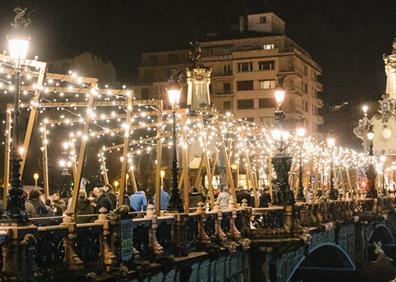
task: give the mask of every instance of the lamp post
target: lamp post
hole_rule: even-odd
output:
[[[283,120],[285,119],[285,115],[281,109],[282,103],[284,102],[286,91],[283,85],[284,80],[286,76],[278,76],[277,81],[277,85],[275,88],[274,94],[276,102],[275,121],[274,130],[273,128],[272,135],[273,139],[277,142],[277,151],[271,161],[274,167],[276,174],[276,183],[274,191],[273,200],[273,204],[288,205],[292,205],[295,203],[294,199],[294,195],[290,188],[288,181],[288,176],[290,169],[292,161],[292,157],[285,152],[286,148],[286,142],[289,136],[289,132],[283,129]]]
[[[169,86],[166,90],[168,95],[169,102],[172,107],[173,128],[172,133],[172,187],[168,210],[172,211],[183,212],[183,205],[181,200],[179,191],[178,186],[177,147],[176,128],[176,111],[179,104],[181,93],[181,88],[178,82],[173,78],[171,78]]]
[[[164,183],[165,171],[163,170],[160,171],[161,183],[161,187],[163,190],[164,186]]]
[[[305,128],[299,127],[301,128],[297,128],[296,133],[296,135],[300,144],[299,149],[299,187],[297,195],[297,200],[301,201],[305,201],[304,191],[303,180],[303,172],[302,159],[303,139],[305,135]]]
[[[327,144],[330,149],[330,187],[329,198],[332,200],[337,200],[338,196],[338,192],[335,190],[334,183],[333,163],[333,151],[335,144],[335,139],[331,136],[327,138]]]
[[[118,180],[115,180],[113,183],[114,186],[116,191],[118,192],[119,182]]]
[[[366,172],[367,182],[367,189],[366,198],[376,198],[379,196],[375,187],[376,171],[373,164],[373,159],[374,155],[373,148],[373,142],[374,136],[373,127],[371,124],[367,133],[367,138],[369,142],[368,161],[368,167]]]
[[[38,173],[34,173],[33,176],[35,183],[35,188],[37,189],[38,188],[38,184],[39,174]]]
[[[25,209],[25,205],[23,195],[23,187],[21,179],[20,171],[21,153],[23,153],[23,149],[20,145],[19,123],[20,109],[19,101],[20,99],[20,89],[21,65],[26,58],[30,39],[25,33],[24,28],[30,24],[30,19],[26,18],[25,12],[20,9],[15,9],[17,15],[16,15],[12,24],[12,33],[7,36],[10,57],[11,61],[14,65],[15,73],[15,84],[14,101],[12,119],[12,126],[13,130],[12,139],[11,166],[12,170],[11,179],[11,188],[9,191],[6,214],[12,221],[19,223],[27,223],[28,219]]]
[[[382,165],[382,196],[385,197],[386,195],[385,178],[385,167],[386,157],[385,155],[381,155],[380,157],[380,161]]]

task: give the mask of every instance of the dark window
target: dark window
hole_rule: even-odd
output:
[[[154,75],[153,70],[145,70],[144,73],[144,79],[147,81],[153,80],[154,79]]]
[[[149,63],[152,64],[157,64],[158,60],[158,59],[157,55],[150,55],[149,58]]]
[[[274,70],[275,66],[275,61],[262,61],[260,62],[259,63],[259,70],[262,71]]]
[[[244,91],[253,90],[253,80],[248,80],[246,81],[237,81],[237,90],[240,91]]]
[[[149,89],[147,88],[142,88],[141,91],[141,99],[149,99],[150,93],[149,94]]]
[[[250,122],[254,122],[255,120],[255,118],[253,117],[248,117],[247,116],[246,121]]]
[[[260,19],[260,24],[265,24],[266,22],[266,16],[261,16]]]
[[[176,54],[168,54],[168,62],[171,63],[177,63],[178,59],[178,55]]]
[[[232,106],[231,101],[224,101],[223,106],[224,111],[231,110]]]
[[[254,100],[252,99],[245,99],[243,100],[238,100],[237,103],[237,108],[240,109],[253,109],[254,107]]]
[[[224,73],[224,75],[232,75],[231,66],[229,65],[224,65],[223,69]]]
[[[264,99],[259,99],[259,108],[271,108],[275,107],[275,104],[274,99],[268,98],[262,98]]]
[[[308,85],[305,83],[303,83],[303,89],[304,93],[308,93]]]
[[[253,63],[251,62],[246,62],[244,63],[238,63],[238,72],[248,72],[253,70]]]
[[[232,92],[231,87],[231,83],[223,83],[223,93],[226,94],[231,94]]]

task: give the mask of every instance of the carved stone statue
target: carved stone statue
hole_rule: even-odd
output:
[[[190,42],[189,58],[193,64],[193,68],[194,67],[198,66],[198,63],[201,57],[202,49],[199,43],[195,41],[196,42]]]
[[[17,28],[17,27],[21,27],[25,28],[30,25],[31,22],[30,15],[32,11],[28,12],[26,7],[24,8],[17,7],[13,10],[16,14],[12,23],[10,23],[12,27]]]

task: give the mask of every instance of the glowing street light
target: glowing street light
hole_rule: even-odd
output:
[[[38,188],[38,184],[39,174],[38,173],[34,173],[33,176],[35,183],[35,188],[37,189]]]
[[[20,196],[23,191],[23,185],[21,180],[20,169],[21,156],[19,152],[20,144],[20,130],[19,126],[20,104],[20,91],[21,69],[21,65],[26,58],[28,50],[30,38],[25,35],[25,28],[30,24],[30,20],[27,16],[26,9],[15,8],[16,15],[12,24],[12,33],[7,36],[10,57],[15,69],[15,77],[14,108],[12,114],[12,126],[13,130],[12,141],[12,149],[11,162],[12,166],[11,181],[11,188],[9,191],[7,208],[6,212],[8,217],[13,221],[17,223],[26,223],[28,220],[25,210],[24,198]]]
[[[166,90],[168,95],[169,102],[172,107],[173,128],[172,135],[172,186],[171,195],[169,203],[169,210],[181,212],[183,211],[183,205],[181,200],[179,191],[178,186],[177,147],[176,128],[176,110],[179,104],[182,90],[175,76],[170,77],[170,84]]]

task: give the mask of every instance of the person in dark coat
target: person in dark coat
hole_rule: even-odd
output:
[[[237,203],[242,204],[242,200],[244,199],[247,200],[247,204],[250,205],[252,201],[251,196],[248,190],[246,189],[242,189],[244,188],[240,186],[239,189],[236,194],[237,202]]]
[[[91,204],[89,200],[87,198],[86,192],[84,191],[80,191],[79,194],[79,198],[77,199],[76,208],[76,214],[77,216],[82,215],[87,215],[92,214],[94,213],[94,209]],[[86,223],[90,222],[90,219],[87,217],[77,217],[77,222],[80,223]]]
[[[103,207],[104,209],[105,207],[107,211],[111,211],[112,209],[112,204],[110,200],[106,195],[104,189],[102,188],[96,188],[98,187],[94,188],[93,193],[95,195],[96,199],[93,205],[96,213],[98,214],[100,209]]]
[[[189,206],[192,208],[197,207],[198,203],[200,202],[204,202],[202,194],[197,191],[199,190],[195,187],[193,187],[192,190],[193,191],[189,193]]]
[[[261,207],[268,207],[271,202],[271,196],[269,192],[269,188],[267,187],[266,186],[260,198],[259,205]]]
[[[47,216],[49,215],[48,210],[45,204],[40,198],[41,193],[40,192],[38,189],[35,189],[30,193],[29,198],[29,199],[32,205],[34,206],[36,213],[37,216]]]
[[[105,184],[103,188],[107,197],[109,198],[112,204],[112,208],[114,209],[116,208],[117,200],[116,194],[111,190],[113,189],[111,184]]]

